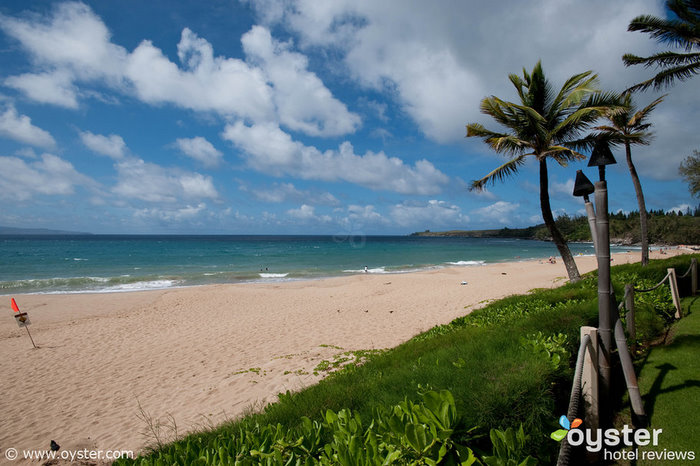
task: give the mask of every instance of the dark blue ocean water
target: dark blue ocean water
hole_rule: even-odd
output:
[[[380,274],[399,273],[444,266],[476,266],[487,263],[548,257],[558,255],[553,243],[529,240],[466,238],[437,238],[398,236],[160,236],[97,236],[0,236],[0,294],[36,293],[99,292],[128,291],[219,283],[281,281],[339,276],[364,272]],[[591,244],[571,244],[573,254],[593,254]]]

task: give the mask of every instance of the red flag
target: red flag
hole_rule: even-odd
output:
[[[12,309],[16,312],[20,312],[18,305],[16,303],[14,298],[11,298],[11,303]]]

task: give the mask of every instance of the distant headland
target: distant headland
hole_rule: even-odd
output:
[[[44,235],[48,236],[55,235],[91,235],[91,233],[60,230],[45,229],[29,228],[20,228],[0,226],[0,236],[19,235]]]
[[[649,238],[650,243],[660,245],[700,244],[700,207],[692,211],[687,211],[686,214],[675,212],[652,211],[648,212]],[[544,224],[522,228],[509,228],[482,230],[454,230],[434,232],[429,230],[413,233],[409,236],[432,237],[493,238],[508,238],[531,239],[546,241],[552,241],[549,232]],[[635,245],[640,243],[639,212],[624,213],[620,212],[609,215],[611,243],[626,245]],[[557,225],[568,242],[582,242],[591,241],[590,231],[586,216],[571,217],[564,215],[556,219]]]

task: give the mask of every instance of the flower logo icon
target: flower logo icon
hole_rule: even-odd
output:
[[[550,436],[553,439],[557,441],[562,441],[565,436],[567,435],[569,430],[579,427],[583,422],[581,419],[577,418],[570,422],[566,416],[562,415],[559,419],[559,423],[563,429],[559,429],[551,433]]]

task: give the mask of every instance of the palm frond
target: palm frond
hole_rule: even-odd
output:
[[[645,68],[656,67],[679,66],[688,63],[697,63],[700,59],[700,53],[687,53],[661,52],[648,57],[641,57],[631,54],[626,54],[622,56],[623,63],[627,66],[643,64]]]
[[[599,91],[598,82],[598,75],[596,74],[591,75],[577,83],[574,87],[568,90],[568,91],[558,103],[558,107],[563,108],[569,108],[573,106],[579,105],[584,98],[589,95]]]
[[[568,147],[561,146],[557,145],[558,146],[551,146],[548,151],[545,152],[538,157],[540,159],[547,157],[553,159],[560,165],[564,167],[568,166],[568,163],[585,159],[586,156]]]
[[[487,129],[482,125],[478,124],[471,124],[467,126],[467,137],[479,137],[483,139],[485,143],[497,152],[511,156],[520,154],[529,147],[528,143],[511,134],[495,132]]]
[[[594,75],[587,79],[593,72],[589,70],[572,76],[566,81],[553,101],[551,107],[552,111],[557,111],[563,107],[567,107],[562,102],[574,92],[574,89],[580,89],[583,87],[591,87],[596,81],[598,75]]]
[[[490,183],[492,184],[496,181],[502,181],[508,177],[517,173],[520,166],[524,164],[526,160],[525,157],[534,154],[522,154],[503,164],[478,180],[473,180],[470,187],[470,191],[480,191],[484,189],[486,185]]]
[[[636,112],[628,122],[628,126],[636,128],[638,130],[644,130],[649,128],[651,124],[646,124],[642,123],[656,107],[663,101],[667,94],[664,94],[658,98],[653,101],[643,109]]]
[[[700,72],[700,60],[699,62],[684,66],[670,68],[662,71],[652,78],[630,87],[623,92],[628,93],[640,91],[645,91],[651,87],[657,90],[668,87],[676,81],[684,81],[692,77]]]
[[[635,18],[631,21],[628,27],[628,31],[648,33],[659,42],[682,47],[691,51],[693,47],[697,46],[697,29],[693,27],[692,23],[680,20],[659,18],[651,15],[643,15]]]
[[[599,92],[590,95],[576,110],[571,113],[555,127],[552,131],[555,140],[564,140],[568,137],[575,136],[587,128],[598,119],[604,113],[613,114],[617,111],[624,111],[624,106],[620,104],[620,100],[618,95],[614,93],[603,93]]]

